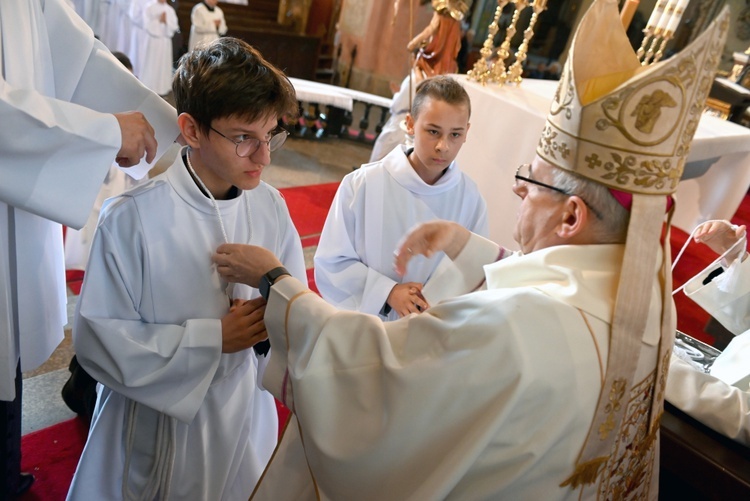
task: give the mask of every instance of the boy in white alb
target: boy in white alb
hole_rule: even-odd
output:
[[[393,319],[426,309],[429,305],[421,291],[433,275],[443,255],[416,258],[404,277],[399,277],[393,269],[393,253],[401,237],[415,224],[436,219],[455,221],[473,232],[486,236],[488,232],[486,205],[474,182],[459,170],[454,160],[465,140],[469,129],[470,101],[466,92],[458,82],[449,76],[440,76],[422,81],[417,88],[411,111],[406,120],[407,132],[414,137],[414,149],[399,145],[380,161],[365,165],[342,180],[325,223],[314,260],[316,285],[324,298],[336,307],[374,314]]]
[[[219,0],[205,0],[196,4],[191,11],[191,25],[188,44],[188,50],[191,51],[200,45],[204,45],[226,34],[228,29],[222,9],[217,5]]]
[[[168,4],[166,0],[154,0],[144,8],[142,23],[147,34],[143,38],[144,46],[142,52],[142,59],[139,63],[140,69],[139,75],[144,84],[161,96],[168,94],[171,88],[173,63],[173,57],[172,38],[179,29],[177,16],[173,7]]]
[[[89,435],[68,495],[71,500],[110,499],[186,499],[211,501],[248,499],[276,444],[278,429],[274,397],[257,386],[259,372],[266,358],[251,348],[267,337],[262,319],[265,304],[252,287],[224,282],[211,262],[212,252],[223,242],[253,243],[283,255],[291,273],[301,279],[306,276],[301,244],[280,193],[260,180],[262,169],[270,163],[270,151],[282,144],[287,134],[277,129],[278,118],[297,109],[295,91],[286,77],[246,43],[232,38],[224,38],[182,57],[173,85],[180,129],[187,145],[165,173],[109,202],[103,210],[93,245],[75,320],[73,338],[79,362],[101,385]]]

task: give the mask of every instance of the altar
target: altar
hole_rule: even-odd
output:
[[[558,81],[526,79],[519,86],[490,84],[486,86],[471,81],[464,75],[457,75],[470,97],[472,106],[471,127],[466,141],[457,158],[460,168],[476,182],[487,203],[491,239],[510,248],[517,248],[512,236],[520,200],[512,193],[513,176],[518,165],[530,162],[533,158]],[[704,115],[699,124],[684,173],[675,195],[677,202],[673,225],[689,233],[697,224],[710,219],[728,219],[732,217],[750,186],[750,129],[709,115]]]

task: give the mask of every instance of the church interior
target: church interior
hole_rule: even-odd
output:
[[[413,64],[415,53],[406,49],[408,43],[432,22],[434,0],[220,0],[228,29],[226,35],[246,40],[291,78],[298,92],[300,119],[284,125],[292,134],[282,150],[275,152],[263,180],[279,189],[340,182],[344,176],[370,161],[373,147],[395,110],[396,97]],[[510,244],[518,200],[496,195],[510,185],[516,166],[530,160],[578,24],[593,0],[463,0],[465,13],[461,22],[461,45],[455,73],[472,99],[471,133],[457,160],[463,169],[479,186],[490,214],[503,215],[490,220],[490,238]],[[623,0],[620,9],[628,11],[627,34],[633,50],[666,59],[696,39],[726,3],[732,10],[732,21],[716,78],[713,82],[702,120],[676,198],[690,202],[678,205],[672,225],[688,234],[701,220],[734,218],[750,187],[750,6],[746,0],[711,0],[687,2],[681,19],[660,45],[647,23],[659,0]],[[717,433],[673,407],[668,407],[661,424],[661,499],[750,499],[750,448]],[[36,370],[24,373],[23,433],[27,436],[76,417],[59,396],[69,374],[68,365],[73,353],[69,323],[64,341],[49,361]],[[173,62],[187,52],[192,10],[199,1],[167,0],[177,14],[179,30],[172,39]],[[44,486],[36,483],[25,499],[58,499],[45,496]],[[96,1],[71,0],[77,9],[92,14]],[[722,336],[720,325],[699,334],[710,342]],[[77,295],[69,290],[68,305],[71,318],[76,305]],[[311,268],[315,246],[305,247],[307,266]],[[126,6],[130,0],[107,3]],[[659,55],[645,53],[657,47]]]

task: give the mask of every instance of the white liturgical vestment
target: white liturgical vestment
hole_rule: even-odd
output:
[[[721,355],[716,359],[708,374],[698,370],[676,356],[671,359],[665,397],[673,405],[715,430],[750,447],[750,387],[747,382],[747,376],[750,372],[750,351],[747,347],[750,343],[750,259],[746,259],[737,266],[734,289],[723,293],[716,290],[716,282],[726,277],[719,276],[713,279],[714,283],[702,286],[702,275],[692,280],[697,286],[684,289],[689,297],[697,298],[701,289],[713,288],[714,294],[701,294],[700,305],[715,317],[736,336]]]
[[[45,361],[63,338],[63,326],[67,323],[65,282],[61,224],[79,228],[86,222],[100,186],[121,146],[121,133],[117,120],[111,113],[133,110],[142,111],[156,131],[159,148],[157,158],[171,145],[179,133],[174,109],[139,82],[95,39],[91,30],[63,0],[0,1],[0,4],[0,157],[0,400],[13,400],[15,394],[13,382],[19,356],[23,371],[32,370]],[[136,177],[143,176],[151,166],[142,161],[142,166],[131,168]]]
[[[113,200],[104,207],[92,249],[77,312],[73,337],[79,363],[102,385],[87,442],[69,492],[70,500],[121,499],[127,457],[131,459],[125,482],[134,494],[143,494],[148,477],[161,471],[157,455],[172,474],[158,478],[160,500],[169,492],[169,499],[246,501],[277,443],[278,419],[272,395],[256,386],[259,358],[252,348],[229,354],[222,353],[222,319],[228,312],[228,298],[210,257],[224,239],[213,203],[197,187],[179,154],[173,165],[163,174]],[[258,187],[232,199],[217,201],[229,242],[263,246],[279,256],[294,276],[305,281],[305,266],[299,237],[279,192],[262,182]],[[244,285],[232,285],[232,298],[258,297],[258,291]]]
[[[273,349],[262,383],[295,413],[252,499],[259,500],[353,499],[362,500],[501,500],[596,499],[595,489],[583,492],[559,485],[573,472],[595,412],[607,360],[614,301],[624,247],[619,245],[557,246],[492,262],[500,251],[496,245],[474,235],[454,263],[468,285],[486,279],[487,289],[446,300],[423,313],[384,323],[375,316],[337,310],[290,277],[279,280],[272,288],[264,318]],[[636,498],[655,497],[658,482],[657,447],[641,447],[647,439],[638,430],[648,421],[658,353],[661,307],[657,298],[650,312],[633,391],[614,403],[627,406],[626,417],[636,429],[614,446],[601,484],[601,498],[629,492]],[[660,286],[655,269],[653,287],[656,292]]]
[[[415,224],[438,219],[455,221],[475,233],[487,236],[488,226],[485,202],[473,181],[453,162],[434,185],[429,185],[421,179],[409,162],[405,146],[397,146],[381,161],[366,165],[344,177],[338,189],[326,220],[315,256],[315,281],[321,295],[334,306],[374,314],[381,312],[392,289],[396,284],[410,282],[427,283],[444,256],[441,252],[430,258],[415,256],[404,277],[398,277],[393,268],[393,255],[399,241]],[[396,311],[391,311],[386,318],[393,320],[398,318]]]
[[[200,45],[205,45],[226,34],[228,30],[223,12],[221,8],[217,6],[210,10],[205,3],[199,2],[193,8],[191,12],[191,25],[188,46],[190,52]],[[215,21],[219,22],[218,28]]]
[[[144,84],[160,95],[165,95],[171,92],[173,68],[173,58],[172,37],[179,29],[177,16],[174,9],[168,4],[154,1],[146,6],[143,12],[143,24],[146,34],[143,40],[144,47],[141,53],[140,66],[140,78]],[[161,21],[162,14],[165,18],[165,22]]]

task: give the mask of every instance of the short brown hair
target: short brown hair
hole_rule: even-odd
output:
[[[296,114],[298,106],[294,88],[285,74],[263,58],[260,52],[242,40],[230,37],[223,37],[182,56],[172,82],[172,89],[178,113],[188,113],[195,119],[201,131],[207,135],[213,121],[218,118],[237,117],[252,122],[272,116],[280,117]]]
[[[427,97],[443,101],[454,106],[466,105],[470,117],[471,114],[471,105],[469,96],[463,87],[458,81],[451,77],[446,75],[440,75],[424,80],[417,86],[410,113],[413,119],[417,118]]]

